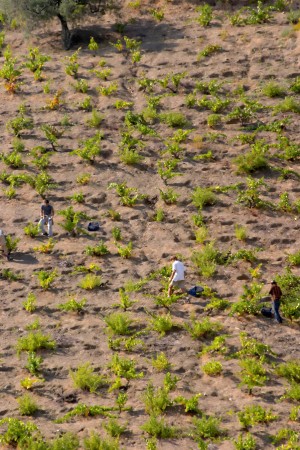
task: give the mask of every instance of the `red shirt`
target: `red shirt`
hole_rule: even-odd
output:
[[[275,300],[280,300],[281,296],[282,296],[282,292],[279,286],[275,284],[273,284],[271,289],[269,293]]]

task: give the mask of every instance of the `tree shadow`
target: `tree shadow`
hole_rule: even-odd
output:
[[[17,252],[10,254],[11,262],[15,262],[21,264],[26,264],[28,265],[33,264],[37,264],[38,262],[37,258],[34,257],[34,256],[24,253],[18,252]]]

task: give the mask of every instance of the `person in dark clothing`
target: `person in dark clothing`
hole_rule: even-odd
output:
[[[282,292],[280,288],[275,280],[273,280],[271,284],[271,288],[269,292],[269,296],[270,294],[272,299],[273,304],[273,308],[272,308],[274,313],[275,319],[278,323],[282,323],[282,318],[279,311],[280,305],[280,301],[282,296]]]
[[[41,209],[40,214],[41,218],[39,222],[39,228],[40,232],[44,235],[52,236],[53,234],[52,227],[53,223],[54,209],[50,204],[48,199],[44,199],[44,203],[41,207]],[[45,228],[44,227],[46,224],[48,228],[48,233],[45,232]]]

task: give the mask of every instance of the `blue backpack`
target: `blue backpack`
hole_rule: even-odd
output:
[[[200,297],[202,292],[205,291],[203,290],[205,289],[200,286],[195,286],[189,290],[188,293],[190,295],[194,297]]]

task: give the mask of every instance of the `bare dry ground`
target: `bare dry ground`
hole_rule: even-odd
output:
[[[25,167],[15,168],[1,160],[1,229],[20,240],[10,262],[1,261],[1,313],[0,416],[34,422],[49,442],[65,432],[76,433],[84,449],[84,439],[92,430],[108,440],[104,425],[110,421],[106,416],[75,416],[62,423],[54,422],[80,404],[114,407],[119,393],[127,393],[127,410],[111,412],[126,430],[119,438],[120,449],[235,449],[233,440],[246,433],[236,414],[249,405],[259,405],[277,415],[273,422],[255,424],[250,430],[257,444],[251,449],[300,448],[298,439],[285,446],[285,439],[274,444],[270,438],[283,428],[299,431],[299,411],[292,421],[289,413],[299,402],[281,398],[289,388],[290,383],[276,372],[277,365],[299,357],[299,323],[285,318],[283,326],[260,316],[231,314],[231,309],[204,309],[210,301],[209,294],[186,304],[181,298],[171,305],[169,313],[174,326],[163,336],[153,329],[153,318],[167,314],[167,309],[157,305],[156,295],[164,294],[167,280],[162,269],[170,266],[170,256],[177,253],[187,266],[187,286],[202,285],[215,292],[213,296],[233,304],[239,301],[245,286],[262,283],[261,295],[267,295],[270,279],[286,273],[288,254],[299,251],[299,137],[300,97],[289,88],[299,77],[300,35],[287,20],[287,12],[273,12],[268,23],[235,27],[228,21],[236,9],[219,5],[214,7],[214,17],[209,27],[202,27],[196,20],[199,15],[193,3],[145,2],[135,8],[126,3],[120,22],[125,23],[124,36],[141,42],[141,61],[134,64],[113,16],[107,16],[98,24],[93,18],[87,26],[88,32],[100,31],[99,49],[93,52],[83,43],[78,54],[78,78],[67,75],[64,70],[77,46],[66,52],[60,48],[59,32],[51,27],[40,30],[25,39],[20,29],[5,31],[5,45],[9,45],[18,67],[26,60],[29,48],[38,46],[41,53],[52,57],[45,64],[42,81],[35,81],[31,72],[23,67],[19,91],[11,95],[1,83],[1,153],[6,156],[13,151],[14,137],[7,127],[8,122],[18,116],[19,105],[25,105],[25,117],[31,117],[35,128],[21,131],[20,138],[25,147],[20,154]],[[47,254],[35,249],[49,240],[45,237],[29,238],[23,227],[38,220],[41,196],[26,182],[15,186],[15,197],[8,200],[4,172],[15,175],[28,174],[35,179],[40,169],[33,164],[32,149],[37,146],[52,149],[41,127],[45,124],[63,132],[45,170],[55,184],[46,194],[55,208],[54,250]],[[167,394],[169,405],[157,416],[177,429],[176,437],[155,441],[140,427],[150,419],[144,400],[147,386],[162,387],[166,371],[179,378],[176,387]],[[267,379],[250,394],[246,386],[241,386],[241,360],[233,355],[241,349],[240,332],[269,346],[274,353],[262,361]],[[247,174],[237,172],[236,156],[249,152],[254,142],[264,139],[268,166],[251,174],[256,181],[263,177],[265,184],[258,188],[263,204],[250,207],[238,200],[247,188]],[[31,332],[27,327],[37,321],[41,332],[56,341],[55,350],[37,350],[43,360],[37,377],[27,370],[28,351],[16,352],[17,343]],[[233,255],[243,249],[252,252],[256,260],[237,259],[230,263],[216,265],[215,272],[208,278],[193,262],[193,256],[209,245],[223,255]],[[100,231],[72,237],[62,227],[63,217],[57,213],[71,205],[100,223]],[[193,320],[202,321],[207,318],[223,327],[215,334],[225,336],[225,351],[200,355],[201,350],[212,342],[215,335],[193,339],[186,328]],[[126,288],[130,299],[137,301],[124,313],[131,322],[128,336],[112,335],[104,319],[114,312],[121,313],[119,288]],[[103,374],[107,382],[93,393],[75,387],[69,372],[88,362],[97,374]],[[126,132],[143,143],[138,150],[143,159],[135,166],[120,161],[120,143]],[[91,165],[72,152],[81,146],[81,141],[93,137],[99,129],[103,134],[100,154]],[[31,417],[21,416],[17,399],[26,393],[19,382],[27,377],[39,379],[29,391],[40,409]],[[122,373],[119,387],[111,388],[117,377],[109,366],[116,356],[132,360],[140,377],[127,381]],[[78,286],[85,273],[73,274],[75,267],[99,264],[102,286],[89,291]],[[110,183],[125,183],[142,195],[132,207],[122,205],[115,189],[108,189]],[[196,187],[211,188],[215,195],[214,205],[204,205],[200,212],[191,199]],[[197,428],[197,421],[205,416],[217,417],[222,432],[216,439]],[[177,159],[176,177],[165,180],[158,173],[158,162]],[[298,157],[286,159],[277,156],[284,153],[283,147],[277,148],[279,133],[298,148]],[[68,301],[69,296],[87,300],[82,313],[61,311],[59,305]],[[93,108],[104,117],[98,129],[87,123],[92,113],[79,107],[88,95]],[[56,269],[57,276],[49,290],[42,290],[36,272]],[[198,413],[188,412],[173,400],[180,396],[188,399],[199,393]],[[284,88],[283,97],[269,98],[262,90],[271,79]],[[122,237],[118,245],[125,246],[132,242],[132,256],[121,258],[113,234],[116,227],[120,228]],[[220,361],[223,370],[219,376],[209,376],[200,368],[208,361]],[[185,124],[172,127],[165,123],[162,113],[179,113],[187,119]],[[110,252],[100,257],[86,255],[86,247],[98,245],[101,239]],[[160,372],[153,367],[153,359],[162,352],[167,356],[171,367]],[[36,309],[30,314],[22,305],[31,291],[36,297]],[[179,135],[178,129],[189,130],[188,136],[173,153],[170,147]],[[276,111],[275,106],[283,102],[289,96],[296,106],[293,111]],[[170,189],[179,195],[176,204],[166,204],[160,195]],[[98,86],[108,87],[116,82],[117,90],[111,95],[100,95]],[[198,54],[211,45],[219,46],[216,52],[200,59]],[[74,85],[82,78],[89,88],[86,93],[76,92]],[[236,225],[246,227],[245,240],[236,239]],[[93,69],[99,70],[110,69],[107,80],[98,79]],[[6,268],[21,276],[16,282],[5,279]],[[158,22],[151,12],[154,7],[164,11],[164,17]],[[79,204],[69,198],[81,191],[85,201]],[[56,109],[48,107],[58,91],[61,95]],[[81,174],[90,174],[90,181],[84,185],[77,182]],[[244,119],[227,117],[237,106]],[[226,103],[219,109],[206,103],[218,100]],[[114,106],[117,100],[131,103],[120,110]],[[109,210],[119,211],[120,221],[113,221]],[[162,221],[152,219],[160,209],[165,214]],[[198,214],[204,218],[202,227],[192,218]],[[141,289],[131,290],[128,281],[139,283]],[[265,126],[276,121],[278,133]],[[183,74],[178,87],[172,75]],[[292,273],[299,277],[299,267],[292,266]],[[157,110],[148,107],[157,100]],[[119,39],[123,49],[113,46]],[[85,230],[89,219],[81,222]],[[135,345],[131,337],[137,332]]]

